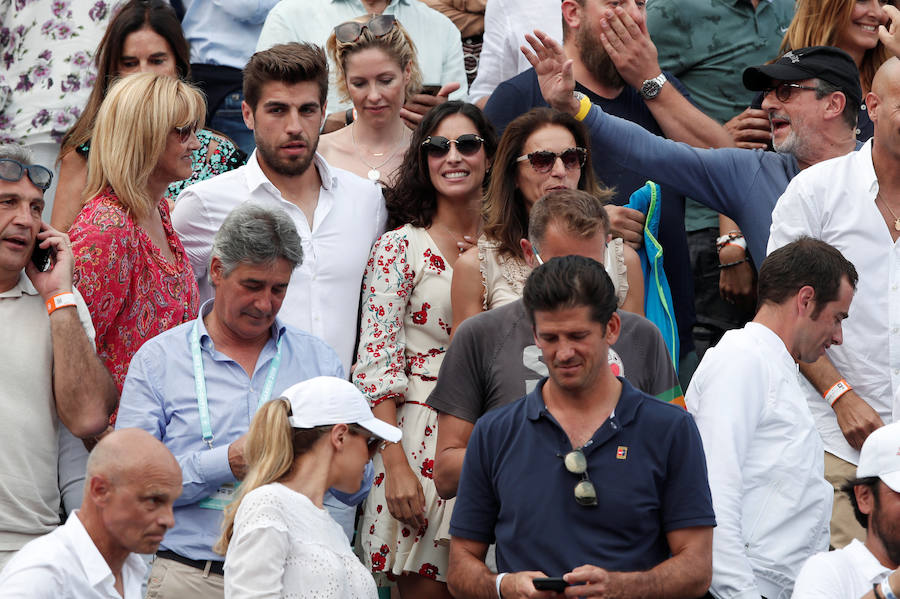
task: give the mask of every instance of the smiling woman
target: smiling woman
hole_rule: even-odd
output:
[[[396,180],[404,149],[408,147],[411,133],[400,118],[399,113],[407,97],[418,92],[421,86],[421,76],[416,58],[416,49],[406,30],[390,15],[366,16],[338,25],[328,40],[327,47],[333,62],[337,68],[337,85],[342,98],[352,100],[355,119],[349,126],[321,137],[319,150],[329,163],[389,186]]]
[[[94,148],[89,157],[86,194],[90,197],[69,231],[75,257],[75,281],[88,306],[96,332],[96,350],[121,390],[131,357],[146,340],[197,315],[198,291],[192,268],[170,222],[168,205],[164,197],[168,185],[191,174],[191,152],[199,146],[195,133],[205,117],[205,107],[201,93],[183,81],[164,75],[147,73],[128,76],[113,85],[98,112],[94,132]]]

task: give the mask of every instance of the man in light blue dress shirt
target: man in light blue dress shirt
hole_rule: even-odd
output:
[[[134,356],[123,389],[116,427],[139,427],[161,439],[176,457],[183,471],[183,493],[175,505],[176,525],[166,535],[151,571],[147,597],[223,597],[222,557],[211,550],[221,532],[222,512],[248,468],[242,451],[250,422],[259,405],[278,396],[288,386],[319,375],[346,377],[338,355],[320,339],[281,323],[277,318],[293,270],[302,262],[301,240],[291,219],[282,209],[247,202],[238,207],[226,218],[214,240],[209,275],[217,296],[203,305],[198,320],[182,324],[148,341]],[[370,469],[359,492],[352,496],[326,494],[325,504],[330,513],[351,536],[355,506],[368,492],[372,479]]]

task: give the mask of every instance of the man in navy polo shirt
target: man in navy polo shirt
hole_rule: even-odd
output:
[[[579,255],[551,259],[533,271],[525,286],[523,300],[550,376],[522,399],[488,413],[477,421],[468,445],[450,530],[452,536],[448,582],[454,596],[518,598],[555,596],[549,592],[537,592],[532,579],[548,576],[564,578],[567,583],[581,585],[577,594],[582,597],[613,596],[619,599],[658,596],[691,598],[703,595],[709,586],[712,569],[712,528],[715,524],[701,440],[691,416],[681,408],[655,400],[612,374],[607,362],[608,347],[617,340],[620,328],[613,285],[601,264]],[[495,542],[498,574],[493,574],[483,562],[489,544]]]

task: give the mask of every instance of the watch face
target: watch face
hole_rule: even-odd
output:
[[[661,89],[661,85],[654,79],[644,81],[640,89],[640,93],[644,98],[649,99],[655,98],[659,93]]]

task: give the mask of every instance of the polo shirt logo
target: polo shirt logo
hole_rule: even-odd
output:
[[[617,451],[616,458],[620,460],[624,460],[627,458],[627,454],[628,448],[627,446],[618,446]]]

